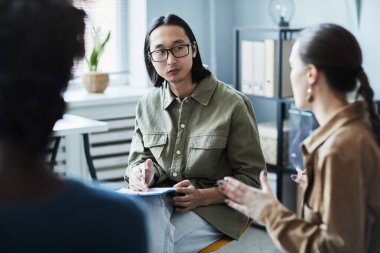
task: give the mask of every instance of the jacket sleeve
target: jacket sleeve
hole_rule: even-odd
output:
[[[259,188],[260,184],[259,177],[260,171],[266,168],[265,161],[261,149],[258,130],[255,115],[251,103],[247,98],[243,97],[244,103],[240,103],[234,110],[232,113],[231,125],[227,143],[227,150],[228,160],[233,170],[232,178],[233,177],[251,186]]]
[[[261,212],[259,220],[267,226],[268,232],[278,246],[287,252],[365,252],[364,232],[365,222],[365,210],[363,196],[363,191],[364,187],[358,185],[361,180],[357,170],[347,171],[353,167],[349,159],[342,157],[342,155],[335,154],[326,156],[321,163],[322,175],[322,187],[313,192],[320,196],[315,196],[320,201],[318,210],[314,210],[306,204],[303,208],[304,214],[304,219],[300,219],[294,214],[278,203],[268,206]],[[347,188],[342,186],[347,184]]]
[[[143,136],[139,124],[139,109],[140,103],[138,103],[137,108],[135,124],[135,130],[132,139],[130,151],[128,159],[128,167],[126,168],[126,172],[124,176],[125,181],[129,183],[129,176],[132,171],[134,167],[138,166],[143,163],[148,159],[152,159],[155,170],[154,181],[154,185],[166,179],[167,175],[158,163],[149,149],[144,147]]]

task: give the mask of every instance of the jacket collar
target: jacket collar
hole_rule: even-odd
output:
[[[176,98],[172,91],[171,90],[169,85],[167,81],[164,81],[161,87],[162,95],[162,101],[163,109],[166,110]]]
[[[205,106],[207,106],[208,105],[215,90],[218,82],[211,74],[210,76],[205,78],[200,82],[195,90],[191,96],[193,98],[201,104]]]
[[[196,88],[192,94],[189,96],[191,97],[202,105],[207,106],[210,101],[213,94],[216,88],[218,81],[214,78],[212,74],[210,76],[205,78],[200,82],[198,83]],[[171,90],[169,85],[166,80],[165,82],[164,80],[162,87],[162,100],[163,110],[167,109],[176,98],[176,97]]]
[[[328,122],[323,126],[314,131],[315,132],[305,139],[301,147],[304,155],[312,154],[318,148],[334,133],[343,126],[360,119],[364,119],[369,116],[367,116],[366,107],[365,103],[361,101],[358,101],[353,103],[346,106],[334,114]]]

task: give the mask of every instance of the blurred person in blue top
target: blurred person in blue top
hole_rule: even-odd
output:
[[[56,121],[62,117],[65,110],[65,103],[62,95],[69,81],[74,60],[81,58],[84,54],[85,13],[81,10],[74,8],[68,0],[0,0],[0,239],[0,252],[122,252],[120,251],[148,253],[147,247],[145,217],[143,208],[133,200],[121,195],[88,187],[77,181],[58,178],[49,172],[45,163],[48,140]]]

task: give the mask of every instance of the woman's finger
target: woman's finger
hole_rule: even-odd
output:
[[[298,173],[298,174],[305,175],[306,175],[306,170],[302,170],[301,168],[297,167],[296,170]]]
[[[262,170],[260,174],[260,183],[261,181],[262,190],[265,192],[271,193],[273,196],[272,190],[269,184],[267,176],[267,172],[264,170]]]
[[[248,201],[251,201],[251,199],[257,192],[259,190],[248,186],[243,183],[242,183],[237,180],[231,180],[227,179],[229,180],[223,184],[224,191],[222,191],[226,196],[238,203],[244,203]]]
[[[237,190],[237,188],[228,187],[228,185],[227,185],[223,193],[229,198],[235,201],[236,202],[241,203],[243,198],[242,195],[243,193]]]
[[[250,216],[248,214],[248,209],[243,205],[241,205],[231,200],[226,199],[228,200],[225,201],[228,206],[246,215],[246,216]]]

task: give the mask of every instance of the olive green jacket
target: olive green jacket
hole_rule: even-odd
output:
[[[135,131],[132,142],[129,158],[129,165],[126,171],[125,178],[128,182],[128,176],[132,168],[142,163],[149,158],[153,160],[155,169],[155,185],[172,185],[188,178],[196,188],[206,188],[215,187],[217,180],[222,179],[226,176],[231,176],[240,180],[251,186],[260,187],[259,178],[260,171],[265,168],[265,164],[259,141],[259,137],[255,117],[251,103],[245,96],[234,89],[210,76],[200,82],[191,96],[187,97],[182,101],[174,96],[166,82],[159,88],[156,88],[141,99],[137,106]],[[239,238],[242,230],[247,221],[245,216],[233,210],[224,204],[197,207],[194,211],[223,233],[235,239]]]

